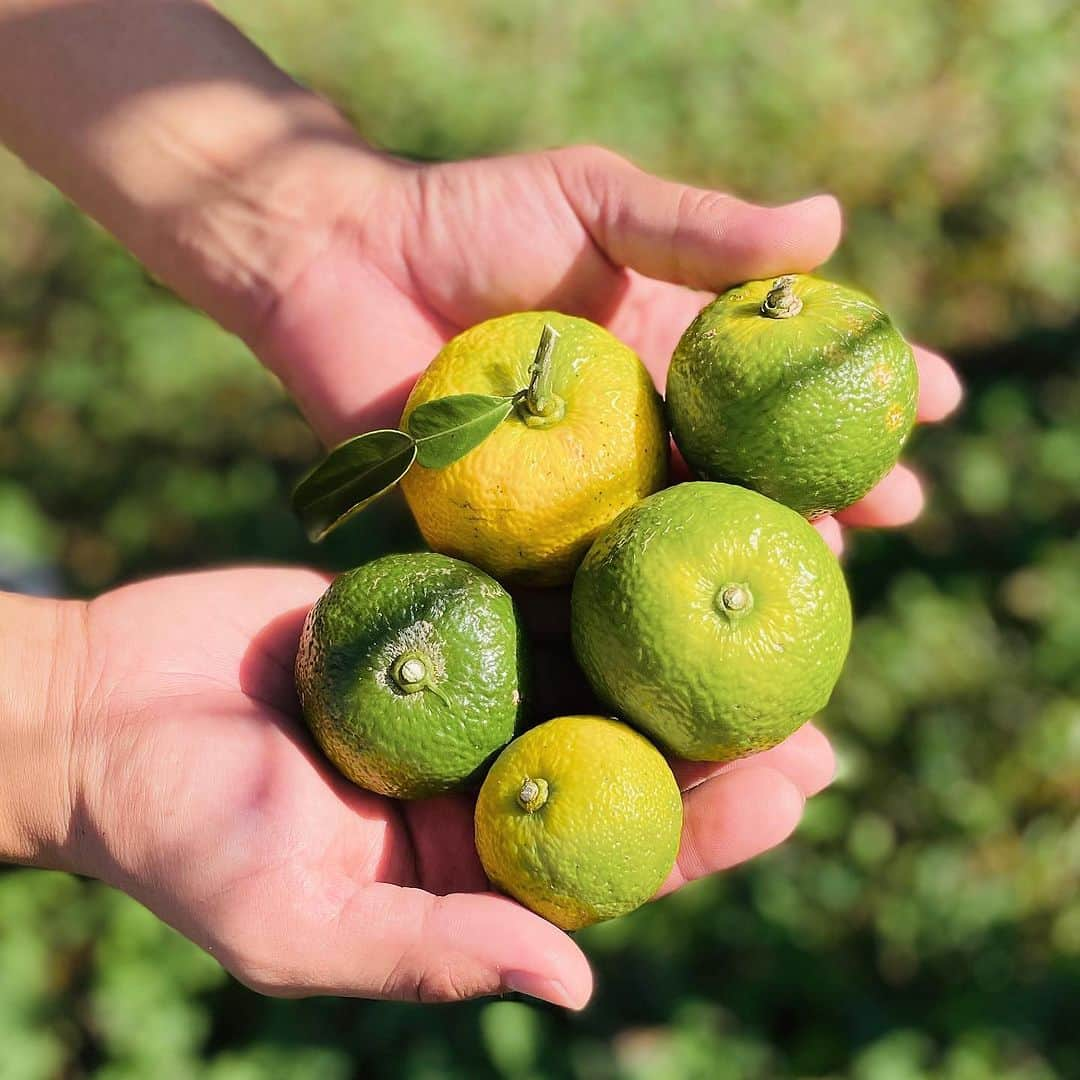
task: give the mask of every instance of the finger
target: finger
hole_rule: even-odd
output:
[[[494,893],[456,893],[440,897],[419,889],[378,883],[365,887],[332,924],[335,933],[330,941],[325,938],[326,923],[320,923],[314,941],[305,943],[297,927],[293,929],[290,953],[305,957],[303,976],[284,991],[287,996],[329,994],[431,1002],[459,1001],[485,995],[518,992],[570,1009],[582,1009],[592,994],[592,975],[586,958],[567,934],[511,899]]]
[[[843,552],[844,543],[841,526],[831,514],[812,521],[813,526],[819,531],[829,548],[839,558]]]
[[[834,778],[836,766],[835,756],[827,737],[813,723],[806,723],[780,744],[762,752],[728,763],[672,761],[672,768],[682,790],[686,791],[714,777],[739,769],[767,766],[781,773],[796,786],[804,797],[811,797],[825,788]]]
[[[905,525],[916,519],[921,512],[925,501],[921,484],[917,476],[907,466],[897,465],[862,499],[837,515],[843,525],[855,527],[895,527]]]
[[[684,795],[684,822],[681,846],[675,866],[660,891],[662,895],[698,878],[743,862],[777,845],[790,835],[802,816],[804,801],[802,793],[788,777],[776,769],[758,763],[752,767],[735,768],[692,789]]]
[[[963,397],[963,389],[959,378],[949,363],[942,357],[920,346],[912,346],[919,375],[919,393],[917,411],[917,419],[921,422],[935,422],[944,419],[958,407]]]
[[[729,195],[660,179],[640,170],[612,152],[592,147],[575,147],[551,155],[565,193],[595,242],[616,265],[632,268],[649,277],[715,291],[746,280],[812,269],[827,259],[839,241],[842,226],[840,206],[831,195],[819,195],[780,207],[765,207],[747,203]]]
[[[451,793],[426,798],[402,801],[398,806],[399,813],[406,824],[414,858],[416,877],[408,881],[436,894],[447,894],[455,892],[482,892],[489,889],[488,881],[475,847],[474,793]]]

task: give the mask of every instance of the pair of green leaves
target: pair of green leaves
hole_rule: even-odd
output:
[[[559,333],[546,323],[530,371],[530,385],[509,396],[470,394],[449,396],[419,405],[410,415],[406,430],[384,429],[364,433],[339,445],[295,487],[292,498],[293,507],[311,540],[318,541],[398,484],[415,462],[426,468],[442,468],[460,459],[489,436],[521,402],[537,415],[544,415],[550,407],[553,347]]]
[[[292,495],[293,506],[310,538],[316,542],[381,496],[402,479],[415,461],[428,468],[444,468],[480,444],[513,410],[517,398],[467,394],[442,398],[420,405],[410,416],[406,431],[391,429],[376,430],[354,437],[338,446],[298,484]]]

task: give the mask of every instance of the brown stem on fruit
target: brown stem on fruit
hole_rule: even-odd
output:
[[[518,802],[527,813],[532,813],[539,809],[546,803],[548,795],[548,785],[545,779],[524,778],[518,794]]]
[[[786,275],[775,279],[771,288],[760,307],[760,314],[766,317],[778,319],[790,318],[799,314],[803,307],[803,301],[793,292],[793,286],[796,279],[794,275]]]

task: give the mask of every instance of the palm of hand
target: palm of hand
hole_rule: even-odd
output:
[[[143,812],[133,828],[98,827],[95,833],[118,838],[95,871],[125,888],[248,980],[263,987],[287,989],[288,971],[304,969],[303,989],[317,989],[320,968],[328,990],[342,984],[331,966],[378,951],[369,932],[350,940],[349,928],[394,922],[377,914],[378,905],[395,906],[400,919],[423,895],[383,896],[381,884],[441,892],[480,890],[486,885],[471,843],[469,808],[464,799],[423,806],[395,803],[352,786],[323,763],[298,724],[291,669],[302,619],[327,582],[314,571],[251,569],[161,579],[110,593],[92,605],[93,669],[100,671],[92,714],[103,728],[92,742],[109,747],[100,782],[86,786],[98,801],[87,808],[94,819],[124,818],[124,806],[139,805]],[[411,988],[394,986],[390,967],[364,990],[374,993],[409,993]],[[425,814],[439,819],[437,846],[416,826]]]
[[[325,767],[297,719],[291,666],[303,617],[327,583],[321,575],[304,570],[244,569],[166,578],[117,590],[90,605],[90,692],[84,714],[84,753],[81,815],[88,834],[108,839],[91,852],[83,869],[123,888],[209,951],[249,985],[278,994],[335,993],[437,1000],[517,988],[568,1005],[584,1004],[591,986],[587,963],[568,936],[513,902],[489,892],[472,841],[472,798],[464,795],[414,803],[397,803],[356,788]],[[832,765],[827,743],[809,726],[784,746],[734,770],[678,765],[686,793],[686,833],[679,863],[667,887],[750,856],[782,839],[798,821],[804,796],[826,783]]]

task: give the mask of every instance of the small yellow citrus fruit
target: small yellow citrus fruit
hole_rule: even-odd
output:
[[[601,327],[586,320],[551,312],[522,312],[489,320],[459,334],[442,349],[413,388],[402,415],[402,428],[418,405],[444,397],[465,394],[512,396],[526,387],[545,323],[559,334],[552,355],[551,399],[545,416],[530,413],[524,400],[479,446],[443,469],[414,466],[402,481],[402,489],[424,538],[434,550],[472,562],[499,579],[525,585],[564,585],[596,536],[626,507],[665,485],[669,441],[660,400],[647,370],[634,352]]]
[[[682,824],[682,804],[678,785],[664,757],[645,738],[620,721],[596,716],[564,716],[549,721],[523,734],[502,751],[484,781],[475,809],[475,842],[485,871],[494,885],[563,929],[573,930],[632,911],[652,897],[667,878],[677,857]]]

